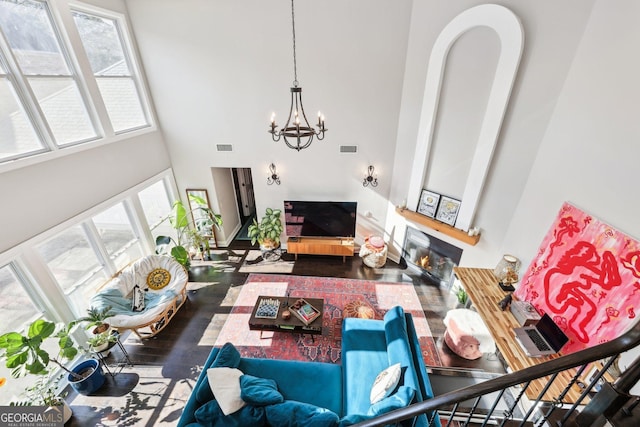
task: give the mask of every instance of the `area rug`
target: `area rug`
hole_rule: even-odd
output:
[[[407,312],[412,314],[422,351],[423,360],[427,366],[442,366],[437,349],[419,300],[413,285],[409,283],[384,282],[337,278],[306,277],[290,275],[250,274],[241,290],[229,315],[218,336],[214,346],[219,347],[228,342],[232,342],[239,350],[243,357],[325,362],[334,363],[341,363],[341,333],[344,305],[352,301],[362,301],[368,304],[374,309],[376,318],[381,319],[390,308],[399,305]],[[303,297],[324,299],[324,311],[322,321],[322,335],[314,335],[283,332],[249,331],[248,322],[253,308],[259,296],[286,296],[288,292],[291,298]]]
[[[250,250],[246,256],[242,265],[239,270],[240,273],[290,273],[293,271],[295,260],[285,260],[281,258],[274,261],[263,258],[261,250]]]

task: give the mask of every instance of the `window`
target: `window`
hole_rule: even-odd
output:
[[[87,234],[83,225],[75,225],[37,247],[38,251],[44,260],[49,270],[63,291],[69,298],[76,314],[80,315],[85,312],[96,289],[105,282],[109,276],[105,270],[96,253],[95,245],[93,245]]]
[[[154,239],[159,235],[169,236],[177,238],[175,229],[169,224],[169,218],[172,208],[172,203],[170,200],[164,180],[161,180],[139,192],[138,196],[141,204],[148,224]]]
[[[24,280],[13,265],[10,264],[0,267],[0,293],[3,297],[0,300],[0,335],[13,331],[22,332],[27,325],[38,318],[43,316],[43,311],[36,306],[24,287]],[[6,385],[4,385],[0,394],[0,405],[8,405],[13,396],[19,396],[25,388],[33,383],[33,378],[25,377],[15,379],[11,377],[11,370],[6,367],[4,361],[0,365],[0,376],[7,379]]]
[[[152,122],[150,109],[135,59],[124,17],[92,7],[83,11],[67,9],[66,2],[49,2],[41,0],[0,0],[0,163],[100,140],[116,141],[117,135],[149,128]],[[79,64],[86,73],[80,74],[73,64]],[[70,34],[64,39],[60,34]]]
[[[131,69],[131,65],[125,50],[121,30],[116,20],[77,11],[73,11],[73,16],[81,38],[113,127],[116,133],[149,125],[145,114],[138,89],[138,85]]]
[[[46,3],[40,1],[20,0],[1,0],[0,5],[0,26],[26,85],[36,103],[32,107],[44,118],[48,132],[57,147],[95,139],[97,134],[92,123],[75,75],[67,59],[68,55],[61,44]],[[30,105],[22,100],[24,104]]]
[[[110,258],[113,262],[117,270],[121,269],[132,261],[142,257],[142,249],[138,238],[135,234],[128,214],[123,203],[120,203],[112,207],[93,217],[93,222],[98,232],[100,238]]]

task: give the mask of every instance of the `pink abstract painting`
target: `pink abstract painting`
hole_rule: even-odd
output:
[[[541,314],[546,313],[561,327],[570,339],[560,353],[567,354],[608,341],[619,336],[635,324],[637,310],[640,303],[640,243],[636,240],[568,203],[564,203],[557,217],[542,243],[537,254],[524,274],[515,295],[517,299],[531,302]]]

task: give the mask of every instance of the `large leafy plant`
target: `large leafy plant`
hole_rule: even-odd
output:
[[[6,367],[12,370],[11,375],[16,378],[29,374],[36,375],[48,375],[50,371],[50,363],[55,364],[77,380],[81,381],[82,377],[68,369],[65,365],[65,361],[74,359],[79,351],[70,335],[73,324],[67,325],[57,324],[42,319],[38,319],[29,325],[25,335],[18,332],[9,332],[0,336],[0,358],[6,360]],[[57,338],[58,342],[58,353],[52,355],[42,346],[46,341]]]
[[[280,244],[280,237],[284,229],[280,218],[281,210],[277,209],[267,208],[259,224],[254,217],[253,222],[247,229],[248,235],[251,239],[252,244],[258,243],[262,245],[275,248]]]
[[[175,241],[171,236],[158,236],[156,239],[156,252],[160,254],[167,253],[167,248],[171,247],[168,253],[177,261],[185,267],[189,267],[190,263],[189,253],[187,247],[189,244],[199,247],[203,244],[205,250],[209,252],[209,240],[207,236],[211,233],[213,226],[218,227],[222,225],[222,217],[209,208],[207,203],[203,198],[193,195],[189,195],[189,200],[195,202],[195,208],[190,210],[179,200],[174,202],[169,220],[171,225],[176,231],[176,237]]]

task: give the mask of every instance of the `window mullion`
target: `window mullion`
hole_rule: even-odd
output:
[[[83,222],[82,227],[85,231],[89,242],[97,256],[98,260],[105,270],[108,277],[113,275],[118,271],[106,248],[99,233],[99,232],[92,219]]]

